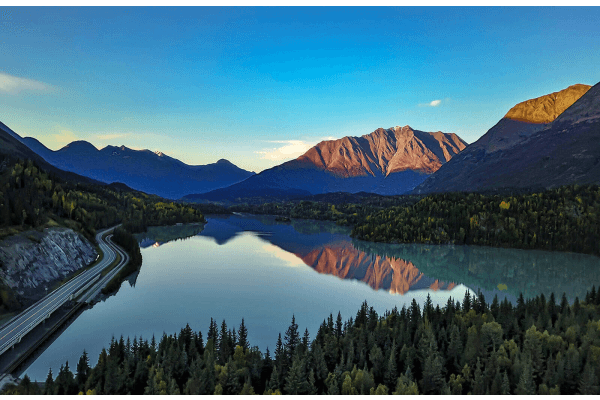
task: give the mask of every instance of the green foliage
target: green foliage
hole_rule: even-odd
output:
[[[505,300],[498,305],[497,317],[491,314],[483,296],[474,296],[461,303],[471,305],[466,310],[453,298],[445,306],[422,312],[415,302],[410,308],[395,309],[380,316],[365,302],[354,318],[347,320],[339,330],[332,315],[322,323],[313,341],[305,348],[302,340],[295,346],[298,328],[293,318],[284,342],[279,335],[275,360],[249,344],[246,349],[237,340],[235,331],[222,322],[220,331],[211,320],[209,339],[204,347],[201,334],[186,326],[176,335],[164,335],[158,343],[140,338],[112,340],[107,350],[103,349],[95,366],[90,369],[86,353],[79,361],[75,377],[66,363],[54,380],[51,370],[41,394],[60,394],[94,393],[101,394],[283,394],[469,394],[599,394],[598,365],[600,354],[600,300],[594,287],[583,302],[558,308],[552,295],[549,301],[542,296],[529,300],[521,299],[515,307]],[[24,378],[19,385],[8,386],[3,394],[35,394],[35,387]],[[538,320],[554,320],[542,331],[534,323]],[[462,352],[470,354],[471,362],[463,358]]]
[[[172,225],[176,223],[203,222],[205,218],[195,205],[183,204],[167,201],[159,197],[131,190],[122,190],[114,186],[76,183],[64,180],[46,172],[30,160],[26,161],[15,161],[0,174],[0,227],[19,226],[23,229],[40,228],[58,223],[76,229],[92,240],[97,229],[105,228],[123,222],[125,229],[131,232],[143,232],[147,226],[162,225]]]
[[[596,185],[579,186],[575,185],[557,188],[540,193],[513,195],[515,196],[486,195],[473,193],[451,193],[430,195],[411,205],[390,207],[366,217],[354,227],[352,235],[360,239],[379,242],[483,245],[487,246],[568,251],[600,255],[600,187]]]

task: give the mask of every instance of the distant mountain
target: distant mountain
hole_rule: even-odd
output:
[[[85,141],[75,141],[57,151],[53,151],[47,148],[36,139],[28,137],[22,140],[30,148],[51,164],[59,168],[77,173],[107,183],[120,182],[134,189],[172,199],[177,199],[187,194],[204,192],[223,187],[239,182],[255,174],[242,169],[223,159],[212,164],[191,166],[160,152],[153,152],[149,150],[134,150],[123,146],[119,147],[109,146],[99,150],[90,143]]]
[[[55,174],[61,178],[83,183],[100,183],[93,180],[76,174],[71,172],[64,171],[51,165],[35,152],[23,143],[23,139],[16,133],[0,121],[0,155],[7,156],[16,159],[29,159],[33,161],[48,172]],[[0,171],[2,171],[3,167],[0,163]],[[0,156],[0,162],[2,159]]]
[[[437,192],[466,191],[485,191],[509,188],[541,189],[576,183],[600,183],[600,85],[590,86],[577,84],[561,91],[517,104],[493,127],[483,136],[442,167],[413,191],[418,194]]]
[[[321,142],[296,159],[264,171],[240,183],[204,194],[186,196],[184,200],[195,201],[229,201],[262,195],[266,196],[289,195],[287,197],[334,192],[346,192],[350,193],[365,192],[389,195],[406,193],[425,180],[428,175],[434,172],[465,148],[466,143],[453,133],[415,131],[410,126],[396,127],[388,129],[380,128],[370,134],[359,137],[345,137],[341,139]]]

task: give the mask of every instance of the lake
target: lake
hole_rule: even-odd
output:
[[[178,333],[188,322],[193,330],[201,330],[205,340],[211,316],[220,325],[224,318],[229,326],[237,329],[243,317],[248,330],[250,344],[273,350],[279,333],[283,335],[294,315],[302,333],[306,327],[313,338],[325,317],[340,311],[344,320],[354,316],[365,300],[380,313],[412,303],[413,298],[422,305],[429,294],[435,304],[445,305],[449,299],[462,300],[467,290],[483,292],[490,303],[494,295],[514,302],[521,292],[527,297],[555,292],[558,302],[564,291],[571,301],[577,296],[583,298],[587,290],[598,283],[600,258],[580,254],[465,246],[395,245],[356,241],[349,237],[349,229],[328,222],[295,220],[290,223],[276,222],[275,217],[265,216],[209,216],[205,225],[196,224],[153,228],[138,237],[142,248],[143,264],[139,273],[123,283],[118,292],[84,311],[25,371],[33,380],[44,381],[51,366],[55,375],[67,359],[72,371],[85,348],[94,366],[102,347],[107,347],[112,338],[141,336],[150,339],[154,334],[158,340],[163,333]]]

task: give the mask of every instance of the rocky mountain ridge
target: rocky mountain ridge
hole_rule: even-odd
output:
[[[266,170],[237,184],[203,194],[187,196],[183,199],[190,201],[233,201],[251,196],[268,196],[271,192],[280,197],[286,194],[306,195],[336,192],[368,192],[388,195],[405,193],[410,191],[463,149],[467,144],[454,133],[414,131],[409,125],[402,127],[398,126],[387,129],[380,128],[369,134],[358,137],[348,136],[340,139],[321,142],[296,159]]]
[[[600,183],[600,171],[598,167],[600,160],[600,85],[591,86],[583,85],[574,85],[564,90],[520,103],[511,109],[506,116],[477,141],[470,145],[436,172],[413,191],[418,194],[437,192],[494,190],[509,188],[545,189],[568,184]],[[547,121],[554,117],[549,123],[541,123],[536,121]]]

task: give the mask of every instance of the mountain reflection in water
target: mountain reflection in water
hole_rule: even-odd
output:
[[[333,275],[342,279],[362,281],[375,290],[384,290],[394,294],[404,294],[410,290],[428,289],[437,290],[450,290],[456,286],[454,283],[441,282],[436,279],[425,276],[412,262],[372,254],[356,249],[348,235],[349,229],[327,222],[317,221],[296,220],[291,223],[278,223],[274,217],[264,216],[235,216],[225,217],[210,217],[208,223],[198,235],[209,238],[220,245],[224,245],[239,235],[249,232],[276,247],[264,247],[279,258],[288,258],[275,249],[281,249],[321,274]],[[179,227],[183,237],[189,237],[190,228],[185,226],[159,227],[149,228],[148,232],[139,236],[143,243],[160,244],[158,239],[168,236],[164,230],[168,230],[170,236],[174,238]]]
[[[374,243],[355,240],[349,237],[350,230],[327,221],[294,220],[290,223],[279,223],[272,216],[235,215],[231,216],[209,216],[207,225],[189,225],[151,228],[138,238],[149,245],[183,237],[199,236],[208,238],[220,245],[224,245],[236,237],[248,232],[296,257],[319,273],[364,282],[375,290],[386,290],[393,294],[405,294],[409,291],[422,289],[437,290],[450,290],[458,284],[463,284],[474,291],[480,290],[490,301],[495,294],[514,302],[521,292],[527,299],[543,293],[548,297],[553,291],[558,298],[564,292],[571,301],[576,297],[583,298],[587,290],[599,283],[600,258],[582,254],[469,246],[407,244],[401,245]],[[281,257],[281,252],[276,252],[276,256]]]

